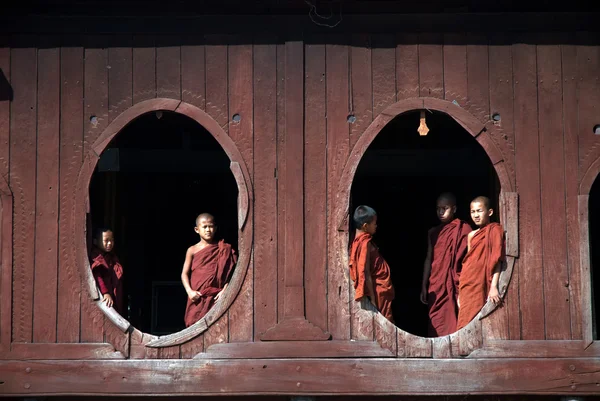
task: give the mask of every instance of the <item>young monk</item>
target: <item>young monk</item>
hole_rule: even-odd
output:
[[[114,246],[114,236],[112,231],[108,228],[99,228],[95,230],[93,241],[93,246],[91,252],[91,266],[92,272],[102,295],[102,301],[109,307],[113,307],[118,313],[123,314],[124,310],[123,281],[123,268],[113,250]]]
[[[441,224],[432,228],[428,232],[428,248],[424,266],[421,295],[421,302],[428,305],[429,313],[428,335],[432,337],[445,336],[456,331],[458,309],[457,304],[459,277],[463,259],[467,251],[467,237],[471,229],[467,223],[455,217],[457,207],[455,195],[448,193],[442,193],[437,200],[437,216]]]
[[[375,210],[362,204],[356,208],[353,218],[356,229],[356,235],[351,247],[350,258],[350,276],[354,283],[355,293],[355,300],[358,301],[364,297],[368,297],[375,306],[390,322],[394,322],[391,308],[394,297],[394,289],[391,281],[390,268],[373,243],[372,238],[377,228],[377,215]]]
[[[458,303],[459,307],[457,330],[465,326],[477,315],[488,299],[496,304],[500,302],[498,284],[501,266],[504,256],[504,233],[501,224],[489,222],[494,210],[490,206],[490,201],[487,197],[479,196],[470,203],[471,217],[477,228],[468,235],[468,252],[464,259],[460,278]]]
[[[196,244],[188,248],[181,276],[183,285],[188,295],[188,300],[184,319],[187,328],[203,317],[220,298],[227,287],[230,276],[237,261],[237,255],[230,245],[221,240],[217,242],[215,236],[217,229],[214,217],[208,213],[202,213],[196,219],[195,232],[199,234],[201,240]]]

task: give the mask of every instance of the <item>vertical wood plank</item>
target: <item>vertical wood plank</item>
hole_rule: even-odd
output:
[[[372,62],[370,37],[367,35],[356,35],[352,37],[352,46],[350,50],[350,66],[351,72],[350,76],[351,98],[351,114],[355,115],[356,121],[350,125],[350,150],[354,145],[364,131],[372,121],[373,117],[373,93],[372,80],[364,78],[372,76],[371,70]],[[307,100],[307,106],[311,102]],[[324,71],[322,77],[324,77]]]
[[[570,295],[571,337],[574,340],[582,339],[581,316],[582,311],[581,296],[581,280],[579,268],[579,227],[577,195],[579,191],[578,184],[579,179],[572,179],[579,176],[578,165],[579,156],[578,141],[577,80],[577,49],[575,45],[570,44],[561,46],[562,76],[563,86],[562,109],[563,113],[565,177],[566,201],[566,210],[568,270],[568,287]]]
[[[285,88],[286,84],[285,75],[285,45],[279,43],[276,48],[276,69],[277,81],[276,98],[277,140],[277,215],[277,313],[278,321],[282,321],[284,310],[282,306],[284,297],[285,279],[284,269],[285,265],[285,229],[286,213],[285,198],[286,184],[284,179],[286,166],[284,154],[286,136],[285,101]]]
[[[372,79],[373,101],[373,115],[376,116],[380,113],[387,107],[396,101],[396,51],[394,37],[389,35],[375,35],[372,39]]]
[[[582,306],[582,337],[586,345],[591,344],[595,336],[595,330],[593,317],[592,294],[591,270],[590,239],[589,214],[589,195],[578,195],[578,213],[580,233],[580,276],[582,277],[581,284]]]
[[[277,162],[277,106],[276,102],[277,82],[277,55],[275,41],[265,37],[261,41],[268,44],[254,44],[254,104],[261,106],[254,109],[254,160],[255,168],[254,177],[255,199],[254,270],[254,287],[255,333],[259,336],[277,323],[277,217],[274,212],[277,208],[277,180],[276,176]]]
[[[127,35],[117,35],[111,39],[111,46],[108,50],[108,81],[109,85],[108,90],[108,104],[109,108],[108,123],[112,122],[117,116],[132,106],[133,98],[133,60],[132,37]]]
[[[466,107],[467,93],[467,68],[466,41],[465,34],[461,33],[450,33],[444,35],[443,59],[444,65],[444,97],[448,102],[456,101],[462,107]]]
[[[84,100],[85,104],[84,125],[85,129],[84,144],[84,157],[99,136],[109,123],[109,101],[108,97],[109,89],[108,81],[109,67],[108,37],[100,36],[93,36],[88,38],[84,56]],[[88,293],[84,290],[81,299],[81,342],[99,342],[103,341],[104,314],[90,302]]]
[[[56,335],[58,250],[58,220],[59,148],[60,129],[59,125],[60,107],[60,49],[56,47],[59,38],[50,38],[46,46],[42,46],[38,51],[38,107],[37,124],[38,128],[37,143],[37,185],[36,210],[35,257],[33,342],[56,342]]]
[[[8,183],[9,165],[10,137],[10,103],[14,94],[13,88],[9,85],[0,90],[0,173]],[[10,64],[10,52],[8,37],[0,35],[0,73],[4,78],[10,84],[11,77]]]
[[[497,35],[490,38],[489,54],[490,110],[490,114],[499,113],[502,118],[497,124],[508,137],[510,144],[514,143],[514,130],[513,123],[514,119],[513,104],[513,73],[512,48],[510,44],[510,37],[503,35]],[[514,153],[509,156],[514,157]]]
[[[147,35],[134,35],[133,40],[133,48],[132,52],[133,62],[132,69],[133,67],[133,104],[156,97],[156,56],[155,41],[154,37]]]
[[[0,270],[0,348],[9,347],[12,334],[11,324],[12,294],[12,224],[12,211],[4,218],[0,217],[0,247],[1,257],[0,262],[2,266]],[[8,183],[9,179],[10,125],[10,103],[13,95],[11,86],[6,86],[0,92],[0,173],[3,179]],[[10,68],[10,51],[8,37],[0,35],[0,80],[3,76],[9,84],[11,79]],[[0,200],[0,213],[4,214],[3,210],[13,210],[12,199]]]
[[[191,359],[196,355],[204,350],[204,340],[203,335],[201,335],[181,345],[180,350],[180,357],[183,359]]]
[[[425,97],[443,98],[444,94],[443,81],[443,76],[444,72],[443,67],[442,39],[441,35],[434,33],[425,33],[419,35],[419,45],[418,49],[420,96]]]
[[[467,48],[467,89],[468,99],[470,104],[469,111],[482,122],[486,122],[489,118],[489,73],[488,68],[489,64],[487,36],[479,34],[469,34]]]
[[[306,268],[305,277],[306,299],[306,319],[322,329],[327,331],[327,276],[326,272],[327,262],[327,252],[325,246],[327,239],[327,208],[324,200],[327,195],[327,174],[323,166],[326,166],[326,116],[325,79],[325,45],[319,44],[307,44],[305,48],[305,91],[304,112],[305,136],[304,175],[305,179],[304,188],[305,195],[304,216],[304,233],[310,233],[305,236],[305,246]]]
[[[205,51],[203,39],[199,36],[182,37],[181,56],[181,71],[182,101],[196,106],[203,110],[206,110],[206,86],[205,77],[206,73],[205,66]]]
[[[401,34],[397,36],[396,57],[396,87],[398,100],[415,97],[418,97],[420,93],[419,70],[419,55],[418,38],[416,34]]]
[[[228,69],[224,67],[228,64],[227,59],[228,55],[226,38],[218,35],[211,35],[206,37],[205,51],[206,69],[206,112],[228,133],[228,127],[229,115],[227,106],[228,104],[227,98],[228,90]]]
[[[80,283],[78,279],[79,275],[75,262],[70,255],[71,247],[69,215],[74,206],[74,192],[77,177],[76,172],[82,162],[84,107],[83,106],[83,62],[84,49],[80,47],[61,47],[61,103],[60,126],[60,158],[59,197],[60,201],[59,220],[59,264],[58,281],[60,285],[58,293],[57,342],[79,342],[80,310]]]
[[[544,282],[546,339],[553,340],[570,339],[570,314],[567,261],[567,246],[565,188],[565,165],[563,136],[561,51],[559,45],[537,45],[539,124],[541,191],[542,236],[542,249],[544,272]]]
[[[36,126],[37,106],[36,102],[37,82],[31,78],[37,76],[37,53],[33,38],[25,37],[11,51],[11,84],[14,96],[11,106],[10,183],[14,196],[13,257],[13,342],[32,342],[34,292],[34,242],[30,239],[35,230],[36,162]]]
[[[204,350],[207,350],[211,345],[216,344],[225,343],[229,342],[229,318],[226,312],[220,319],[213,323],[203,335],[204,337]]]
[[[177,99],[181,99],[181,49],[179,45],[178,37],[174,36],[163,35],[158,37],[156,43],[156,77],[157,97]]]
[[[542,250],[540,211],[540,192],[539,141],[537,117],[537,82],[536,49],[535,45],[515,44],[513,48],[513,63],[515,128],[515,148],[517,188],[520,198],[520,226],[519,233],[520,243],[519,282],[522,339],[527,340],[544,339],[544,308]]]
[[[349,153],[349,130],[347,121],[348,103],[348,47],[341,38],[335,37],[326,47],[326,97],[327,119],[327,201],[328,261],[328,329],[334,339],[350,339],[350,333],[349,292],[348,281],[344,272],[348,267],[343,265],[337,246],[341,245],[336,239],[341,235],[338,231],[339,222],[333,219],[339,180]]]

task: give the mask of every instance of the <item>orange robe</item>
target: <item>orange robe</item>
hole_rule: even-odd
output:
[[[210,244],[205,247],[193,255],[192,260],[190,280],[190,285],[193,290],[198,291],[203,295],[198,300],[193,301],[188,298],[184,319],[186,327],[190,326],[202,318],[211,308],[214,304],[214,298],[223,288],[228,281],[235,265],[237,261],[237,255],[230,245],[221,240],[216,244]]]
[[[378,311],[391,322],[394,323],[391,306],[395,295],[391,279],[389,265],[379,253],[378,248],[371,243],[372,237],[369,233],[361,233],[353,241],[350,254],[350,276],[354,283],[355,293],[355,300],[359,301],[362,297],[367,296],[377,303]],[[372,294],[366,282],[365,270],[367,262],[368,263],[375,294]]]
[[[431,230],[429,239],[433,250],[427,297],[429,312],[429,322],[428,333],[430,337],[434,337],[448,335],[456,331],[458,309],[457,304],[459,277],[463,259],[467,251],[467,237],[472,228],[460,219],[455,219],[449,223],[438,226]]]
[[[457,330],[467,325],[480,311],[487,301],[493,275],[498,264],[504,260],[504,234],[502,226],[497,223],[490,223],[475,233],[471,240],[470,248],[463,261],[462,271],[460,276],[459,295],[460,306],[459,310],[458,319]]]
[[[91,251],[91,269],[94,277],[102,294],[110,294],[113,300],[113,307],[119,314],[123,315],[124,311],[123,280],[123,269],[117,256],[112,252],[104,252],[94,246]]]

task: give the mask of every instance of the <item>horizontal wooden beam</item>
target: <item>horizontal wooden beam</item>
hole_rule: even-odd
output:
[[[562,359],[494,359],[464,360],[379,359],[318,359],[198,360],[53,361],[0,361],[0,378],[2,395],[24,396],[45,395],[218,395],[270,395],[274,394],[325,395],[436,395],[469,394],[597,394],[600,380],[600,358]]]
[[[104,343],[12,343],[10,351],[5,353],[0,354],[0,359],[27,360],[39,359],[54,360],[104,359],[125,359],[124,355],[115,349],[111,344]]]

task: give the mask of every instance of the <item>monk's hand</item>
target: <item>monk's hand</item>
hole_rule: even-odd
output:
[[[494,304],[498,304],[500,302],[500,298],[498,290],[494,285],[490,290],[488,297],[488,300],[491,300]]]
[[[190,291],[192,292],[188,293],[188,296],[191,301],[195,302],[203,295],[198,291]]]
[[[422,290],[420,294],[420,300],[423,304],[427,305],[428,304],[427,299],[427,290],[424,288],[422,288]]]
[[[102,302],[104,302],[105,303],[108,308],[109,306],[109,308],[113,306],[113,300],[110,294],[106,293],[108,294],[103,294],[103,298]]]

